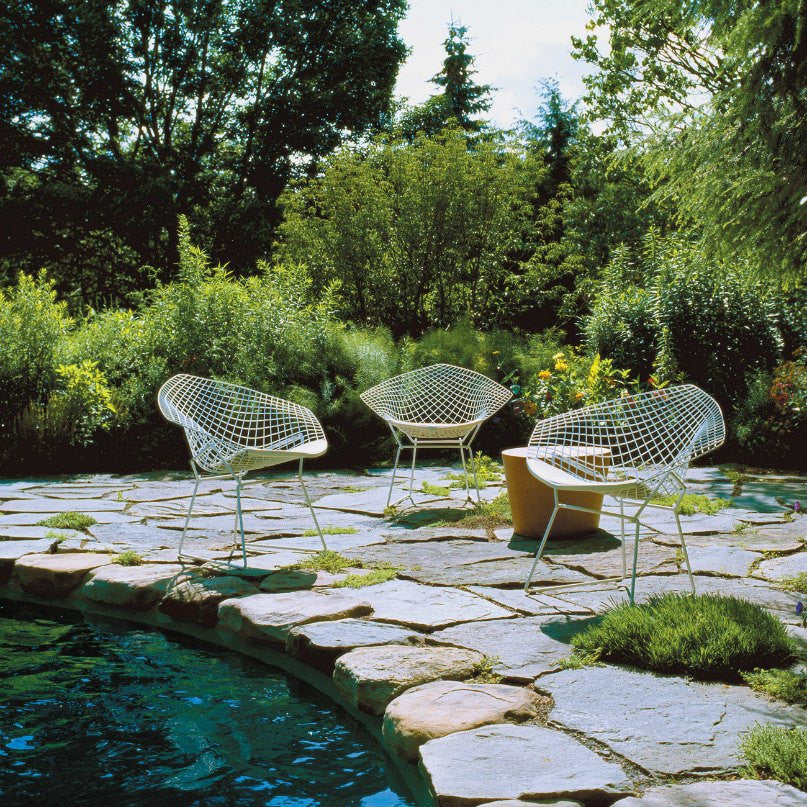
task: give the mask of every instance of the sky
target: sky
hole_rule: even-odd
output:
[[[587,0],[409,0],[410,8],[398,31],[412,52],[399,71],[397,94],[417,103],[424,101],[439,89],[428,80],[440,70],[445,55],[443,45],[450,19],[467,27],[471,43],[468,51],[476,57],[476,83],[496,86],[490,116],[496,125],[506,128],[521,118],[533,118],[539,102],[537,87],[542,78],[556,77],[563,96],[573,101],[583,92],[582,77],[587,67],[571,58],[571,35],[585,35]]]

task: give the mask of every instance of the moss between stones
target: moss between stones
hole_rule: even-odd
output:
[[[757,669],[751,672],[742,673],[743,680],[753,689],[783,701],[800,705],[807,706],[807,675],[783,669]]]
[[[38,522],[36,526],[43,526],[58,529],[70,529],[80,531],[85,531],[91,526],[98,522],[95,518],[86,514],[78,512],[63,512],[48,517]]]
[[[740,672],[762,667],[784,666],[794,658],[796,647],[781,621],[757,605],[742,599],[709,594],[699,596],[664,594],[639,605],[621,604],[606,612],[600,621],[572,638],[572,644],[578,654],[598,654],[600,658],[667,673],[683,673],[698,678],[737,681]]]
[[[709,515],[713,515],[726,508],[733,506],[733,500],[699,494],[686,493],[682,498],[679,508],[680,515],[694,515],[699,513]],[[676,495],[652,497],[651,502],[664,506],[672,506],[678,500]]]

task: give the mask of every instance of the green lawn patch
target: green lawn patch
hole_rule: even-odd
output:
[[[790,729],[771,725],[756,725],[742,741],[742,750],[748,764],[739,770],[741,775],[752,778],[763,779],[774,779],[802,790],[807,790],[807,729],[799,727]]]
[[[696,596],[671,593],[652,597],[645,603],[638,605],[620,604],[606,612],[599,623],[572,637],[572,644],[578,654],[598,654],[601,659],[625,663],[656,671],[735,681],[741,672],[755,669],[784,666],[793,659],[796,647],[781,621],[757,605],[742,599],[709,594]]]
[[[744,672],[741,677],[753,689],[774,698],[798,705],[807,706],[807,675],[784,669],[756,669],[750,672]]]
[[[718,497],[712,497],[702,494],[686,493],[682,498],[679,510],[680,515],[693,515],[699,513],[709,515],[713,515],[733,505],[732,500]],[[674,495],[668,496],[656,496],[651,499],[652,503],[664,506],[670,506],[674,505],[678,497]]]
[[[383,583],[395,578],[400,568],[387,564],[380,564],[370,569],[365,573],[348,575],[345,579],[336,583],[333,587],[340,588],[359,588]]]
[[[97,520],[91,516],[80,512],[63,512],[48,517],[38,522],[37,525],[59,529],[70,529],[80,531],[85,531],[91,526],[97,523]]]
[[[143,564],[143,559],[140,554],[133,550],[126,550],[117,556],[114,562],[123,566],[138,566]]]
[[[354,534],[358,532],[357,528],[350,526],[340,527],[332,526],[322,527],[322,535],[329,535]],[[308,529],[303,532],[303,537],[311,537],[318,536],[319,534],[316,529]]]

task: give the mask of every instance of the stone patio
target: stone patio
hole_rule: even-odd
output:
[[[0,482],[0,596],[125,617],[185,632],[213,641],[281,654],[349,710],[362,715],[402,768],[419,780],[418,803],[455,807],[485,804],[625,805],[655,807],[757,804],[807,805],[807,794],[777,783],[737,780],[740,736],[756,722],[807,726],[807,711],[759,696],[746,687],[700,683],[611,665],[563,670],[558,664],[570,655],[570,637],[626,593],[600,581],[622,571],[617,523],[604,517],[596,535],[551,542],[534,580],[541,585],[587,582],[586,588],[528,595],[521,590],[536,544],[505,529],[491,531],[451,524],[466,507],[462,490],[445,497],[421,494],[394,518],[384,517],[389,471],[375,469],[366,473],[333,472],[308,474],[307,481],[322,526],[346,532],[326,536],[329,545],[362,567],[388,563],[399,569],[395,580],[355,589],[338,587],[346,575],[288,569],[320,546],[297,483],[285,477],[266,478],[246,488],[244,519],[252,567],[246,572],[222,571],[232,543],[234,493],[226,483],[206,483],[198,498],[187,541],[188,550],[211,560],[204,567],[177,564],[176,552],[192,485],[184,475],[102,476]],[[807,571],[807,517],[789,515],[782,503],[807,502],[807,478],[753,474],[737,488],[717,467],[693,470],[692,492],[732,496],[736,505],[715,515],[682,517],[698,591],[738,595],[759,603],[782,619],[807,653],[807,633],[795,606],[807,593],[785,591],[781,579]],[[640,544],[637,598],[689,588],[671,519],[653,516]],[[53,529],[37,523],[61,511],[87,513],[98,522],[84,531]],[[143,565],[121,566],[113,561],[125,549],[141,554]],[[439,485],[449,469],[431,466],[417,477]],[[482,670],[502,677],[496,684],[478,677]],[[500,491],[493,485],[483,492],[488,499]]]

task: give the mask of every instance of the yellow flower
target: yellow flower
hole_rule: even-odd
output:
[[[538,375],[541,380],[547,380],[552,377],[551,376],[551,372],[548,370],[542,370]]]
[[[553,356],[553,360],[556,361],[556,362],[565,358],[565,356],[563,352],[558,352]]]
[[[582,391],[578,391],[575,396],[576,399],[578,400],[582,399],[585,395],[586,394]]]
[[[555,370],[562,372],[568,370],[569,366],[566,361],[562,359],[557,359],[555,366]]]

